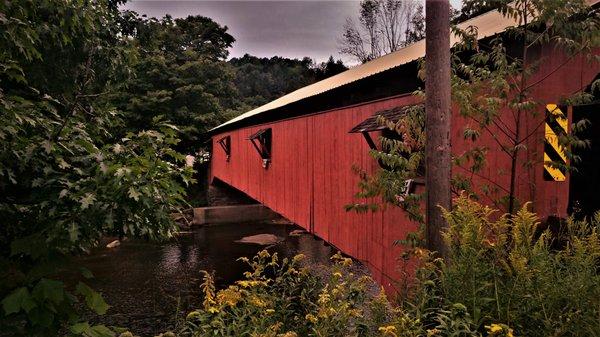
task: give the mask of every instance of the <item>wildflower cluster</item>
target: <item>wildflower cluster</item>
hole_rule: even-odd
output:
[[[494,210],[476,202],[463,194],[454,201],[454,209],[444,213],[450,227],[444,236],[450,252],[447,260],[443,261],[428,254],[421,254],[423,265],[417,272],[418,280],[409,302],[418,306],[417,312],[423,313],[420,317],[431,332],[431,336],[449,336],[456,332],[463,336],[513,337],[518,336],[538,337],[555,336],[583,336],[596,335],[600,328],[600,293],[598,267],[600,256],[600,213],[588,221],[577,221],[569,219],[554,227],[541,223],[536,215],[528,210],[529,204],[525,205],[512,216],[499,214]]]
[[[204,295],[204,307],[191,313],[187,316],[185,328],[179,333],[183,336],[244,336],[267,337],[324,336],[384,336],[391,335],[379,327],[393,323],[394,312],[383,290],[379,293],[372,291],[376,286],[370,277],[355,274],[351,270],[354,261],[338,253],[332,257],[333,264],[326,276],[318,276],[310,271],[302,262],[304,258],[301,254],[291,259],[279,260],[277,254],[271,254],[264,250],[251,259],[241,258],[251,268],[244,274],[245,278],[226,288],[215,292],[213,277],[210,273],[204,273],[204,281],[202,287]]]

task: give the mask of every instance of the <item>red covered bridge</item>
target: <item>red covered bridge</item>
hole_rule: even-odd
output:
[[[212,151],[210,179],[217,179],[237,189],[368,265],[375,278],[389,289],[399,277],[398,261],[402,248],[394,245],[394,241],[405,237],[415,226],[400,208],[390,207],[378,212],[359,213],[345,211],[344,205],[365,200],[355,200],[359,178],[352,170],[353,164],[372,174],[379,165],[369,154],[370,145],[360,131],[366,131],[376,143],[379,131],[370,129],[349,131],[367,119],[389,109],[418,103],[418,99],[410,93],[422,85],[417,78],[417,60],[424,56],[425,44],[421,41],[403,49],[314,84],[307,86],[222,124],[211,131]],[[538,116],[523,116],[524,134],[532,134],[521,156],[535,164],[518,167],[517,197],[521,200],[532,200],[534,209],[542,218],[552,215],[565,216],[574,195],[594,207],[600,206],[589,197],[591,184],[600,182],[597,166],[581,170],[580,178],[549,179],[544,168],[544,131],[543,124],[546,105],[542,104]],[[531,51],[530,57],[546,59],[530,81],[537,84],[530,89],[536,99],[547,104],[558,103],[561,99],[588,88],[600,70],[598,63],[590,63],[585,57],[564,55],[549,44]],[[452,152],[459,155],[472,146],[485,146],[489,148],[486,167],[472,178],[477,187],[493,181],[497,186],[508,188],[510,160],[493,139],[491,133],[484,133],[476,143],[464,141],[463,130],[470,122],[453,113]],[[463,23],[462,27],[477,26],[480,40],[490,39],[516,23],[495,12],[490,12]],[[577,109],[599,123],[597,105],[567,109],[570,122],[576,116],[573,111]],[[583,155],[592,158],[600,153],[597,146]],[[455,167],[455,173],[464,169]]]

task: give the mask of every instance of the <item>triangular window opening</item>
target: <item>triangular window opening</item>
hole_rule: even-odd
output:
[[[262,160],[262,165],[265,170],[269,166],[271,159],[272,135],[272,128],[266,128],[259,130],[248,138],[252,143]]]
[[[226,162],[229,162],[231,154],[231,138],[230,136],[226,136],[218,140],[218,144],[220,145],[224,152],[226,156]]]

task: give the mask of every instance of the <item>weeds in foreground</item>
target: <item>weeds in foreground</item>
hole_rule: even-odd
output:
[[[203,286],[204,298],[203,307],[190,313],[179,336],[249,336],[253,337],[336,336],[443,337],[497,337],[600,336],[600,280],[598,265],[600,256],[599,215],[587,222],[568,220],[561,228],[543,231],[537,216],[524,207],[512,217],[499,215],[492,209],[462,196],[456,200],[454,210],[444,212],[450,226],[444,237],[449,247],[450,255],[447,261],[436,258],[426,250],[415,248],[410,252],[421,262],[415,273],[415,281],[410,293],[398,303],[391,304],[383,291],[376,291],[369,276],[355,275],[350,267],[353,261],[338,254],[332,257],[333,265],[326,276],[318,276],[302,264],[303,256],[280,260],[277,255],[262,251],[252,259],[242,258],[250,267],[244,278],[225,289],[217,291],[211,274],[205,273]],[[162,337],[176,336],[169,332]]]

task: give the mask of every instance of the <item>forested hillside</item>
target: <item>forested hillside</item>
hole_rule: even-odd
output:
[[[271,58],[258,58],[247,54],[240,58],[233,58],[228,62],[235,68],[235,85],[241,97],[246,109],[261,105],[299,88],[337,74],[348,69],[340,60],[336,61],[331,56],[327,62],[315,64],[313,60],[307,57],[301,60],[284,58],[276,56]]]
[[[112,94],[109,99],[120,110],[126,112],[126,130],[133,130],[148,126],[155,117],[162,116],[182,130],[182,141],[177,148],[187,153],[193,153],[199,149],[199,143],[202,133],[236,115],[268,102],[294,90],[347,69],[340,61],[331,60],[318,65],[308,57],[301,60],[278,57],[260,58],[249,55],[227,61],[229,49],[235,42],[235,38],[229,34],[227,29],[209,18],[198,16],[190,16],[186,18],[173,18],[169,16],[159,19],[153,18],[149,19],[131,11],[125,11],[118,17],[120,33],[127,37],[132,47],[137,53],[137,60],[132,64],[131,77],[124,85],[128,89]]]

